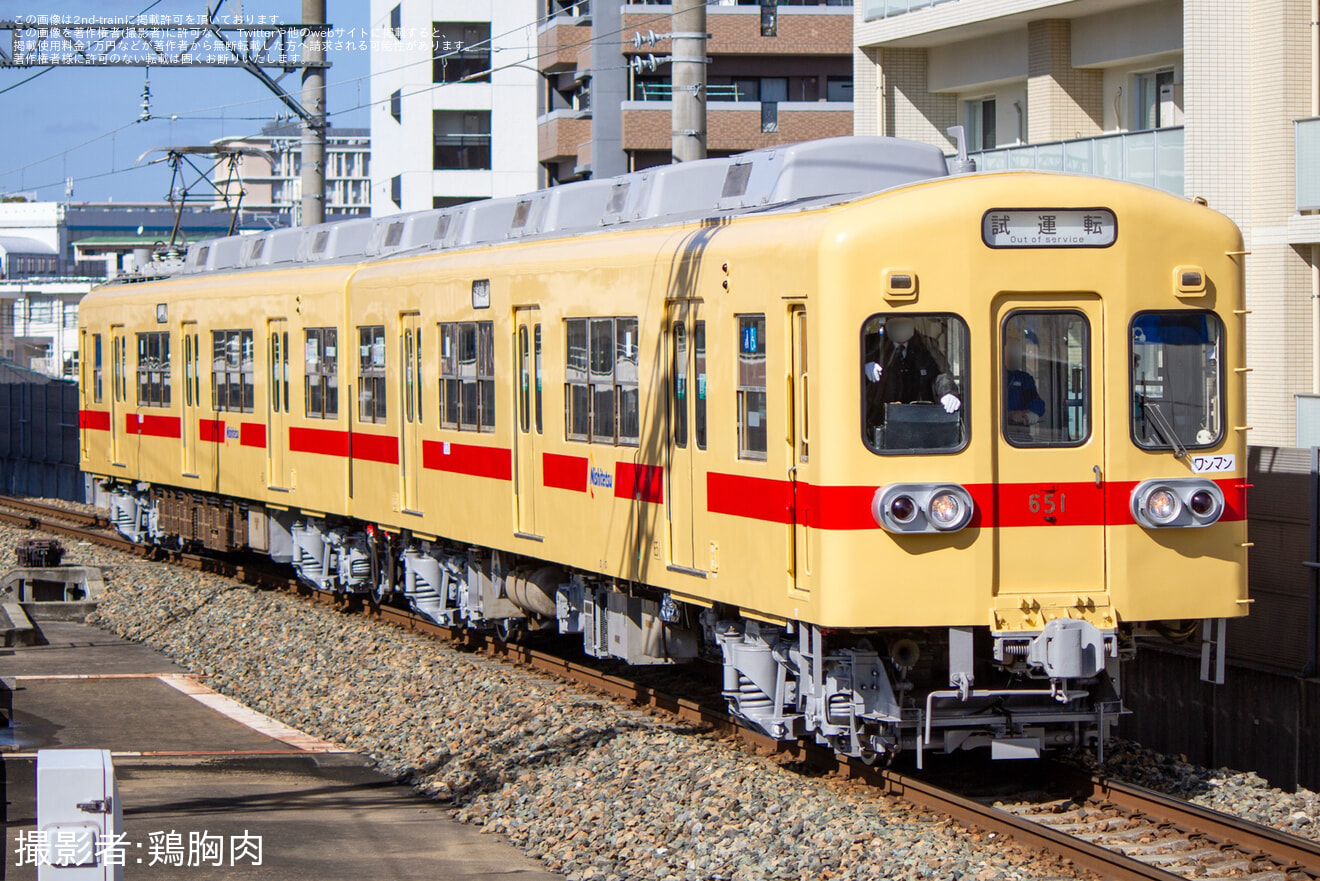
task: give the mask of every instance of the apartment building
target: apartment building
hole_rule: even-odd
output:
[[[1320,393],[1320,159],[1320,102],[1314,0],[1263,0],[1252,5],[1221,0],[857,0],[854,24],[855,132],[894,135],[954,149],[946,130],[961,123],[982,169],[1045,168],[1124,179],[1203,199],[1238,223],[1246,238],[1247,318],[1249,439],[1254,444],[1293,445],[1299,396]]]
[[[540,81],[536,60],[536,30],[541,0],[371,0],[371,202],[374,215],[447,206],[477,199],[511,195],[536,189],[539,181],[536,153],[536,105]]]
[[[263,150],[270,159],[245,153],[238,160],[239,181],[230,190],[231,203],[237,195],[236,189],[240,182],[244,192],[243,209],[247,212],[272,215],[291,226],[300,225],[302,185],[301,178],[301,124],[283,122],[264,125],[259,134],[224,138],[212,142],[218,146],[247,146]],[[331,127],[326,130],[325,211],[327,220],[370,215],[370,176],[371,142],[369,129]]]
[[[672,5],[639,1],[626,5],[598,0],[541,0],[536,54],[544,82],[537,128],[537,153],[546,185],[591,177],[607,177],[670,162],[672,137],[669,56]],[[707,6],[707,154],[714,157],[774,145],[852,133],[852,0],[728,0]]]

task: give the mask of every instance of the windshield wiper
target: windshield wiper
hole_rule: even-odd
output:
[[[1172,447],[1176,459],[1182,460],[1188,452],[1178,439],[1173,427],[1156,404],[1150,403],[1148,398],[1143,395],[1140,399],[1142,412],[1153,425],[1162,439]]]

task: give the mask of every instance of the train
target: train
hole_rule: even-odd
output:
[[[1212,680],[1226,619],[1247,614],[1243,242],[1236,226],[1204,203],[1131,183],[1042,171],[964,173],[936,147],[889,138],[849,136],[665,166],[441,209],[193,242],[177,273],[127,278],[95,289],[79,307],[81,457],[122,533],[142,543],[262,554],[291,565],[311,589],[404,605],[443,625],[487,629],[510,641],[535,632],[579,635],[587,655],[635,664],[717,663],[731,714],[780,741],[806,737],[868,761],[986,749],[995,758],[1032,758],[1060,748],[1102,748],[1123,713],[1121,670],[1143,640],[1201,638]]]

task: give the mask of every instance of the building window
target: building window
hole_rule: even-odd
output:
[[[969,151],[992,149],[997,146],[996,131],[996,103],[994,98],[985,98],[966,102],[966,125]]]
[[[632,446],[638,444],[640,409],[638,382],[638,323],[636,317],[566,319],[567,358],[566,383],[566,434],[569,439]]]
[[[390,193],[391,199],[397,207],[402,207],[402,184],[401,175],[395,175],[391,178],[390,185]]]
[[[139,406],[166,407],[170,406],[170,371],[169,332],[137,333],[138,350],[137,373]]]
[[[1176,124],[1176,108],[1174,94],[1174,71],[1170,69],[1136,75],[1133,92],[1135,104],[1134,130],[1155,129]]]
[[[401,123],[401,90],[396,90],[390,95],[389,108],[390,115],[397,121]]]
[[[102,403],[102,391],[103,368],[102,359],[102,334],[93,334],[93,403]]]
[[[853,102],[853,80],[851,76],[828,76],[826,86],[826,101],[831,102]]]
[[[777,37],[777,12],[776,7],[778,0],[760,0],[760,32],[762,37]]]
[[[767,453],[767,425],[765,315],[760,315],[739,316],[739,350],[737,400],[738,415],[739,457],[765,460]]]
[[[491,170],[491,111],[442,111],[433,112],[434,151],[433,156],[433,168],[439,170]]]
[[[252,330],[221,330],[213,332],[212,400],[215,411],[236,412],[254,412],[254,359]]]
[[[391,32],[396,39],[401,39],[402,28],[401,27],[401,4],[392,7],[389,16]]]
[[[490,82],[491,27],[489,22],[433,22],[433,83]]]
[[[440,426],[446,428],[470,431],[493,432],[495,428],[495,398],[493,322],[440,323],[441,358],[440,385]]]
[[[385,334],[383,326],[359,326],[359,372],[358,385],[359,423],[386,423],[386,361]]]
[[[338,413],[337,378],[337,328],[310,328],[305,330],[305,409],[308,418],[337,419]]]

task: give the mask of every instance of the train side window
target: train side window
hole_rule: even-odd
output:
[[[358,419],[360,423],[381,424],[386,423],[387,413],[386,384],[386,353],[385,330],[383,325],[359,326]]]
[[[566,355],[565,390],[565,433],[568,440],[587,441],[590,424],[590,399],[588,383],[588,339],[586,319],[566,319],[565,324]]]
[[[338,414],[337,400],[337,328],[309,328],[305,330],[305,410],[307,418],[336,419]]]
[[[595,317],[580,319],[566,319],[565,430],[567,439],[630,446],[639,443],[640,399],[638,384],[638,320],[634,317]]]
[[[967,445],[969,418],[965,395],[969,385],[969,336],[966,323],[956,315],[924,313],[892,313],[871,315],[862,325],[860,368],[863,441],[871,451],[883,455],[954,452]]]
[[[519,418],[520,428],[523,433],[529,433],[531,422],[531,356],[529,335],[526,326],[518,328],[519,389]]]
[[[139,406],[160,407],[169,407],[171,402],[170,391],[170,372],[169,331],[137,333],[138,349],[137,374],[138,386],[138,402]]]
[[[92,334],[93,358],[93,403],[102,403],[102,382],[103,376],[102,353],[102,334]]]
[[[1083,314],[1073,311],[1032,311],[1014,311],[1004,321],[1002,331],[1002,428],[1005,439],[1014,446],[1025,447],[1079,446],[1090,437],[1090,408],[1089,323]]]
[[[538,322],[534,327],[534,361],[535,383],[535,416],[536,430],[537,434],[543,434],[542,385],[542,333],[541,326]]]
[[[439,325],[440,351],[439,413],[441,427],[472,431],[494,432],[496,420],[494,366],[493,321],[478,322],[443,323]],[[417,364],[420,376],[420,356]]]
[[[673,323],[671,336],[672,344],[673,380],[672,399],[673,427],[672,425],[673,442],[677,448],[687,447],[688,427],[687,419],[688,387],[688,346],[685,325],[681,320]]]
[[[242,412],[253,412],[254,396],[254,343],[252,330],[213,330],[212,400],[215,411]]]
[[[1131,432],[1134,443],[1145,449],[1205,448],[1218,444],[1223,439],[1223,326],[1218,316],[1208,311],[1180,310],[1140,313],[1133,317],[1130,332],[1131,406]]]
[[[707,393],[706,342],[706,324],[704,320],[695,321],[692,339],[694,355],[695,391],[693,426],[694,439],[698,449],[705,450],[707,442],[707,413],[706,409]]]
[[[440,323],[438,327],[440,343],[440,374],[438,411],[440,428],[457,428],[459,415],[458,395],[457,344],[457,325],[450,323]]]
[[[765,316],[760,315],[739,316],[738,380],[737,393],[738,417],[739,458],[765,460],[767,452],[767,410]]]
[[[640,400],[638,382],[638,322],[636,318],[615,318],[615,356],[614,373],[616,389],[616,407],[618,415],[617,442],[622,445],[638,445],[640,432]]]
[[[480,399],[479,408],[479,421],[478,430],[484,432],[494,432],[496,425],[496,417],[493,321],[476,322],[478,342],[477,355],[477,374]]]
[[[613,442],[615,435],[614,344],[614,332],[612,319],[590,319],[590,374],[592,418],[591,423],[591,441]]]
[[[271,397],[271,411],[278,413],[281,409],[281,400],[279,378],[280,356],[280,334],[276,332],[270,332],[270,346],[269,346],[271,381],[270,393]]]

